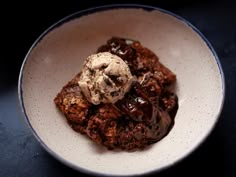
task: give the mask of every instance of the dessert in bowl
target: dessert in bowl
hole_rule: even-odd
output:
[[[143,149],[149,145],[158,141],[168,134],[174,124],[174,120],[178,107],[178,99],[173,90],[173,86],[176,81],[176,75],[162,64],[154,53],[142,45],[137,41],[115,37],[111,37],[106,44],[98,48],[97,54],[93,54],[86,59],[81,72],[79,73],[66,85],[62,89],[57,95],[54,101],[58,108],[65,116],[69,124],[74,130],[86,135],[98,144],[104,145],[109,149],[119,148],[123,150],[132,150]]]
[[[113,5],[86,10],[74,14],[63,19],[45,31],[33,45],[27,55],[22,66],[19,81],[19,99],[27,122],[36,137],[45,149],[55,157],[64,163],[78,170],[92,174],[115,175],[138,175],[157,171],[170,166],[190,154],[206,137],[210,133],[218,119],[224,101],[224,78],[220,63],[214,50],[209,43],[197,29],[181,18],[169,12],[152,7],[135,5]],[[55,97],[67,83],[81,71],[88,56],[96,53],[98,47],[114,36],[136,40],[156,54],[162,64],[171,70],[176,76],[174,92],[178,97],[178,110],[174,119],[174,125],[167,135],[159,141],[141,150],[129,151],[110,150],[96,143],[92,142],[89,138],[78,133],[70,127],[64,115],[58,110],[53,101]],[[121,94],[125,99],[125,94]]]

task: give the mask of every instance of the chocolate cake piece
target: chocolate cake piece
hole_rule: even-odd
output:
[[[80,74],[78,74],[66,85],[62,88],[61,92],[57,94],[56,98],[54,100],[55,103],[60,110],[65,116],[67,118],[68,122],[75,130],[80,132],[82,133],[86,133],[86,128],[88,120],[87,117],[89,110],[92,105],[85,98],[81,92],[79,87],[78,85],[78,81]]]

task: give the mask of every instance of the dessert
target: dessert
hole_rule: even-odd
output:
[[[176,79],[176,75],[162,64],[154,53],[148,49],[142,46],[140,42],[121,38],[113,37],[106,44],[99,47],[97,53],[88,57],[84,64],[82,71],[79,73],[66,85],[62,89],[57,95],[54,101],[58,108],[65,116],[70,126],[76,131],[86,135],[91,139],[97,143],[105,146],[109,149],[114,149],[131,150],[142,149],[158,141],[168,134],[174,124],[174,120],[178,107],[178,99],[175,93],[169,90],[169,87],[175,83]]]
[[[108,52],[103,52],[95,54],[88,57],[85,63],[81,73],[80,79],[78,83],[83,93],[88,101],[96,105],[103,103],[114,103],[118,100],[123,98],[126,92],[129,90],[133,80],[133,77],[131,73],[127,64],[119,57]]]

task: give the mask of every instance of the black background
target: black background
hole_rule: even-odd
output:
[[[0,57],[0,177],[57,177],[70,176],[74,177],[81,174],[73,170],[57,161],[43,149],[34,137],[29,129],[25,124],[20,112],[17,96],[17,81],[21,64],[29,48],[39,35],[51,25],[60,19],[76,11],[99,5],[118,3],[137,3],[156,6],[173,12],[185,18],[198,28],[208,39],[215,49],[220,59],[225,74],[226,82],[226,97],[224,107],[218,123],[214,130],[204,143],[191,155],[176,165],[159,173],[158,177],[175,176],[202,176],[206,175],[236,177],[236,115],[235,111],[236,107],[236,47],[236,4],[231,0],[206,0],[191,1],[177,0],[173,1],[169,0],[161,0],[154,2],[146,1],[92,1],[87,0],[82,3],[78,1],[66,1],[51,3],[40,1],[33,1],[23,4],[9,1],[8,4],[1,4],[0,8],[1,14],[1,36],[0,40],[1,44]]]

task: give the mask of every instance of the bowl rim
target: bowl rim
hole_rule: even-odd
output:
[[[77,19],[85,15],[94,14],[92,13],[99,12],[108,10],[119,9],[142,9],[148,11],[158,11],[176,18],[181,21],[189,27],[195,32],[197,33],[199,37],[203,40],[213,55],[218,67],[220,73],[222,84],[222,97],[220,107],[215,120],[212,127],[208,131],[202,138],[200,142],[196,145],[188,152],[183,156],[179,158],[175,161],[161,168],[156,168],[152,170],[137,174],[136,173],[130,174],[128,176],[139,175],[146,175],[156,173],[168,168],[182,161],[196,150],[207,138],[215,127],[218,121],[223,108],[224,103],[225,99],[225,79],[222,67],[219,59],[212,45],[202,33],[193,25],[188,21],[182,17],[174,13],[164,9],[157,7],[148,5],[140,4],[112,4],[108,5],[96,6],[75,12],[61,19],[53,24],[48,28],[37,38],[28,51],[22,63],[19,75],[18,82],[18,99],[20,106],[21,112],[23,115],[24,119],[34,136],[45,150],[56,159],[73,169],[77,170],[86,174],[98,176],[100,175],[107,176],[127,176],[123,174],[115,174],[103,173],[83,168],[66,160],[51,149],[43,141],[36,132],[32,126],[27,115],[24,103],[23,95],[22,82],[24,75],[24,69],[28,59],[31,52],[36,46],[49,32],[65,23],[77,18]]]

